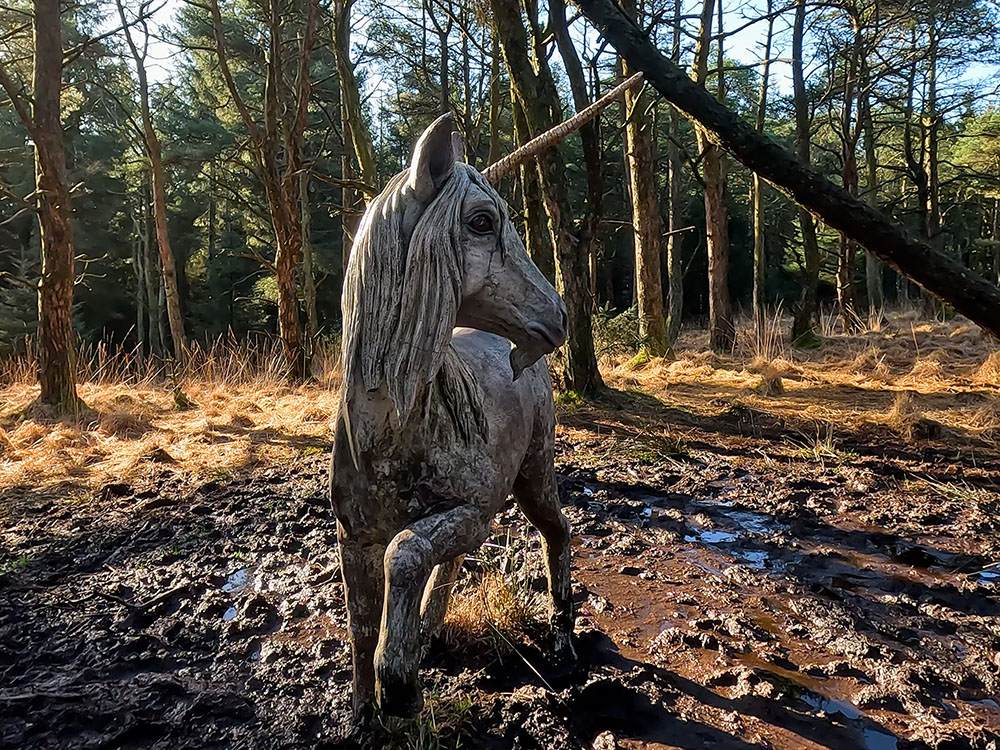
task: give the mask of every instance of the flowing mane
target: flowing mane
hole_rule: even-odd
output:
[[[473,183],[488,187],[488,183],[471,167],[457,163],[454,172],[418,218],[411,235],[407,237],[404,192],[407,188],[408,169],[395,176],[367,210],[355,240],[344,283],[342,306],[344,324],[342,350],[345,396],[355,379],[371,392],[385,385],[401,424],[407,423],[422,387],[432,382],[460,434],[467,440],[486,431],[481,390],[450,342],[461,298],[464,262],[459,245],[464,195]]]

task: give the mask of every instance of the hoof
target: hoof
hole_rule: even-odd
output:
[[[398,680],[382,680],[378,687],[378,701],[379,707],[385,714],[400,718],[412,718],[423,708],[423,697],[421,688],[416,681],[410,682]]]
[[[576,661],[577,657],[572,641],[571,635],[563,630],[557,630],[553,632],[554,640],[554,652],[557,658],[562,661],[572,663]]]
[[[341,748],[356,748],[360,750],[365,750],[376,746],[376,731],[374,719],[374,705],[369,705],[360,713],[356,712],[352,722],[344,736],[334,747]]]

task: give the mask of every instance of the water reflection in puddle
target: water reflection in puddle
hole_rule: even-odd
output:
[[[829,715],[840,714],[849,720],[853,721],[861,718],[862,712],[852,704],[845,701],[834,700],[818,694],[812,694],[806,693],[801,696],[803,702],[816,711],[820,711]]]
[[[970,578],[979,583],[989,585],[996,585],[1000,584],[1000,569],[991,567],[980,571],[971,575]]]
[[[223,622],[229,622],[237,617],[237,611],[234,606],[230,606],[223,615],[222,618]]]
[[[225,583],[221,586],[221,590],[227,593],[236,593],[245,588],[248,582],[248,570],[244,568],[233,573],[228,576]]]
[[[815,711],[830,715],[839,714],[849,721],[854,722],[862,721],[865,715],[855,706],[849,702],[831,699],[815,693],[804,693],[801,697],[802,701]],[[861,728],[862,746],[863,750],[898,750],[898,738],[887,732],[869,727]]]
[[[689,543],[696,542],[701,542],[707,544],[719,544],[735,542],[739,538],[739,534],[724,531],[703,529],[695,527],[692,534],[684,536],[684,540]]]
[[[707,529],[689,523],[689,533],[684,536],[684,541],[690,543],[698,543],[710,546],[719,545],[732,545],[748,537],[765,536],[784,528],[785,525],[768,515],[751,511],[726,509],[720,512],[719,508],[703,503],[695,504],[706,508],[706,514],[716,516],[721,523],[735,527],[730,530],[718,529]],[[770,553],[762,549],[750,549],[737,547],[727,549],[726,552],[751,568],[762,570],[784,565],[778,561],[772,560]]]

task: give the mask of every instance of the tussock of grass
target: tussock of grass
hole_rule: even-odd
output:
[[[1000,351],[993,350],[989,353],[975,372],[972,378],[972,383],[992,386],[1000,386]]]
[[[426,687],[424,694],[424,706],[418,715],[412,719],[396,719],[383,715],[379,716],[384,736],[380,738],[382,750],[454,750],[464,747],[463,740],[473,727],[477,705],[483,703],[478,693],[462,690],[447,689],[442,679]]]
[[[542,562],[540,544],[531,542],[536,536],[526,534],[520,541],[511,538],[509,529],[498,529],[493,540],[482,547],[474,558],[467,558],[465,574],[455,587],[444,622],[443,637],[453,647],[476,649],[484,647],[508,654],[538,630],[545,608],[545,598],[532,588],[532,581],[542,575]]]
[[[900,383],[913,383],[918,385],[935,384],[945,378],[945,373],[941,363],[944,356],[939,349],[917,359],[914,363],[909,373],[901,379]]]
[[[793,447],[792,454],[805,459],[816,461],[822,464],[830,462],[835,463],[840,463],[854,457],[854,453],[839,448],[835,439],[833,427],[829,424],[819,428],[813,436],[800,440],[791,440]]]
[[[950,431],[945,425],[925,415],[918,406],[913,394],[908,391],[902,391],[897,394],[892,407],[886,415],[886,423],[908,441],[923,439],[935,440],[946,436]]]
[[[537,625],[544,608],[538,595],[509,580],[501,573],[491,572],[481,576],[476,583],[467,587],[453,597],[445,622],[445,636],[448,641],[489,641],[505,652],[509,652],[512,644],[520,642]]]
[[[985,511],[995,513],[1000,507],[997,494],[964,482],[947,482],[918,477],[906,483],[934,497],[957,504],[964,507],[977,507]]]
[[[754,390],[759,394],[768,397],[776,397],[781,395],[785,392],[783,383],[781,370],[776,367],[771,362],[760,368],[760,381]]]
[[[851,373],[876,381],[889,382],[892,377],[892,372],[886,361],[885,355],[876,346],[869,346],[868,348],[856,355],[849,366]]]

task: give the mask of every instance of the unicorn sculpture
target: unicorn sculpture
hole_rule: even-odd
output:
[[[568,313],[559,295],[530,259],[498,194],[482,174],[461,161],[462,148],[447,114],[434,121],[418,140],[408,169],[397,175],[367,208],[356,237],[344,283],[342,360],[343,388],[331,469],[331,495],[336,516],[352,649],[354,716],[359,727],[371,718],[376,703],[388,715],[411,716],[423,704],[416,673],[428,640],[441,629],[451,591],[465,555],[475,551],[487,537],[494,518],[510,495],[543,537],[555,652],[573,659],[569,524],[560,509],[554,467],[554,413],[552,388],[544,356],[566,342]],[[517,158],[528,158],[552,141],[528,144]],[[518,162],[509,158],[493,172],[494,179]]]

